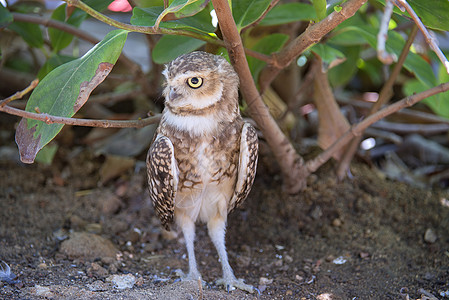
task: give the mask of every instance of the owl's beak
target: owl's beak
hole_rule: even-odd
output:
[[[179,98],[181,96],[179,95],[181,94],[177,93],[176,89],[172,88],[171,87],[169,94],[169,100],[172,101],[176,101],[178,97]]]

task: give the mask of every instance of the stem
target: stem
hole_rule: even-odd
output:
[[[349,130],[327,149],[315,158],[308,161],[301,167],[301,173],[307,176],[314,172],[322,165],[330,159],[334,153],[347,144],[353,137],[360,136],[364,130],[374,123],[406,107],[411,106],[424,99],[449,90],[449,82],[448,82],[414,95],[404,98],[397,102],[388,106],[369,116],[359,123],[353,125]]]
[[[109,128],[141,128],[146,126],[152,124],[156,123],[160,121],[160,114],[142,119],[136,120],[99,120],[85,119],[71,118],[55,116],[44,113],[35,113],[22,110],[5,105],[4,107],[0,107],[0,111],[13,115],[19,116],[25,118],[37,120],[42,121],[48,124],[52,124],[55,123],[69,125],[92,127]]]
[[[91,16],[100,21],[114,27],[134,32],[138,32],[148,34],[163,34],[180,35],[187,36],[208,42],[209,43],[218,45],[223,46],[223,43],[217,38],[210,35],[200,33],[186,30],[173,29],[161,28],[157,28],[154,26],[139,26],[123,23],[115,20],[95,10],[83,2],[79,0],[63,0],[70,6],[74,6],[79,8],[87,13]]]
[[[328,33],[337,26],[347,19],[353,16],[355,13],[367,0],[349,0],[342,4],[342,9],[338,12],[334,11],[321,21],[309,27],[300,35],[279,52],[272,54],[272,63],[267,64],[267,65],[261,73],[260,80],[260,85],[262,93],[271,83],[281,70],[287,66],[298,56],[309,47],[317,43]]]
[[[241,83],[241,92],[248,105],[249,112],[251,116],[256,122],[270,146],[275,157],[281,168],[284,180],[284,186],[289,193],[296,193],[305,186],[305,177],[301,177],[299,171],[304,160],[298,155],[293,147],[270,114],[266,105],[264,104],[255,84],[248,66],[241,38],[238,31],[227,0],[212,0],[217,16],[223,36],[225,44],[229,54],[230,60],[239,76]]]
[[[23,90],[18,92],[17,92],[11,96],[1,101],[0,102],[0,109],[1,109],[6,106],[9,102],[19,99],[23,98],[22,97],[30,92],[38,85],[39,81],[40,80],[36,79],[32,81],[30,85]]]
[[[420,30],[424,36],[427,42],[432,49],[436,54],[445,67],[446,71],[449,75],[449,62],[438,46],[433,36],[431,36],[427,29],[421,21],[413,9],[408,3],[406,0],[397,0],[398,3],[403,7],[404,7]],[[402,7],[397,6],[400,8]]]
[[[389,101],[392,95],[393,86],[401,70],[409,52],[411,46],[416,36],[417,32],[417,26],[414,26],[402,50],[398,61],[393,68],[392,72],[390,76],[385,84],[379,93],[379,97],[375,104],[370,108],[368,115],[371,115],[376,112],[385,104]],[[349,169],[349,165],[353,158],[357,150],[363,136],[363,131],[360,136],[354,138],[346,149],[346,152],[339,163],[337,170],[337,176],[341,181]]]

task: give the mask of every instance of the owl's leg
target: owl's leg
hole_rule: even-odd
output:
[[[181,280],[195,280],[193,281],[201,280],[201,276],[198,270],[194,251],[195,229],[195,225],[193,221],[188,216],[184,215],[181,220],[181,224],[180,225],[182,229],[186,245],[187,252],[188,256],[189,266],[189,272],[186,276],[182,271],[178,270],[176,272],[181,278]]]
[[[225,245],[225,230],[226,222],[224,218],[218,213],[214,218],[210,219],[207,225],[209,234],[212,241],[217,249],[218,255],[222,265],[223,274],[223,278],[219,279],[216,283],[223,286],[227,291],[237,288],[252,293],[255,291],[255,288],[250,285],[244,283],[242,279],[237,279],[234,275],[233,271],[229,263]]]

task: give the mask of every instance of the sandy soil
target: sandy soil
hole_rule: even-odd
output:
[[[290,196],[282,193],[280,179],[271,163],[272,157],[262,156],[254,188],[244,205],[229,216],[227,243],[230,260],[236,274],[260,290],[260,296],[239,291],[226,292],[212,283],[222,274],[216,252],[203,226],[198,226],[196,249],[200,270],[207,285],[202,288],[197,282],[178,282],[174,270],[188,268],[182,236],[162,231],[147,198],[145,170],[139,162],[116,179],[100,184],[99,171],[105,159],[94,155],[87,150],[60,149],[53,166],[23,165],[8,158],[0,160],[0,259],[9,265],[15,277],[7,272],[4,264],[0,284],[0,299],[278,299],[424,299],[433,295],[439,300],[449,296],[449,212],[447,191],[415,188],[405,184],[386,180],[380,173],[363,164],[354,164],[352,168],[354,178],[340,183],[335,181],[330,163],[310,178],[308,188],[298,195]]]

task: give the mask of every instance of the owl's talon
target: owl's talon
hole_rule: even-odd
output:
[[[221,278],[216,281],[216,284],[225,288],[228,293],[238,288],[238,289],[249,292],[249,293],[253,293],[256,289],[260,295],[260,291],[252,286],[244,283],[244,280],[235,278],[231,279],[227,279]]]

